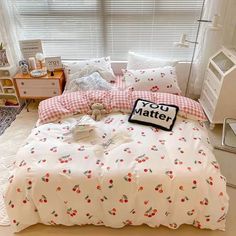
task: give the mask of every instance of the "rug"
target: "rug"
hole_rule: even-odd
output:
[[[23,104],[21,107],[1,107],[0,110],[0,134],[1,136],[4,132],[11,124],[15,119],[16,117],[16,115],[20,113],[24,106]]]

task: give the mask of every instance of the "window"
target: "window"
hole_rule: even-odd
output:
[[[153,56],[157,55],[163,58],[170,58],[187,60],[191,58],[192,52],[192,47],[185,49],[174,47],[173,42],[178,41],[181,34],[185,32],[190,40],[194,40],[198,24],[197,20],[200,15],[203,0],[72,0],[68,1],[62,0],[10,0],[16,10],[16,14],[17,30],[19,35],[19,39],[42,39],[44,52],[48,56],[61,55],[63,59],[82,59],[94,57],[106,56],[110,55],[113,60],[126,60],[128,50],[142,53]]]

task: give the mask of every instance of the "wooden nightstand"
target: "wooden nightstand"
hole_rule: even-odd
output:
[[[55,96],[61,95],[63,91],[65,83],[65,79],[64,72],[62,71],[56,71],[55,73],[54,71],[54,76],[51,76],[49,72],[46,76],[40,77],[39,78],[33,77],[32,78],[30,74],[25,75],[21,73],[17,73],[14,77],[14,83],[17,91],[18,97],[25,100],[26,108],[28,112],[28,106],[31,100],[34,99],[42,100],[48,98]],[[26,101],[29,100],[29,102]]]
[[[31,77],[30,74],[25,75],[20,73],[16,74],[14,77],[14,79],[17,91],[19,97],[23,99],[44,99],[48,98],[62,94],[64,87],[65,81],[64,72],[62,71],[56,71],[55,73],[54,71],[54,76],[51,76],[49,72],[46,76],[44,76],[39,78]]]

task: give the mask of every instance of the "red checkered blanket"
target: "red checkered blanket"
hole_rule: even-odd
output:
[[[181,96],[165,93],[155,93],[147,91],[80,91],[76,92],[72,92],[64,94],[59,96],[53,97],[43,101],[39,105],[39,120],[41,124],[50,122],[76,114],[87,114],[90,110],[90,106],[94,103],[102,103],[105,107],[107,113],[114,112],[125,112],[130,113],[136,100],[140,98],[159,104],[162,103],[175,105],[179,107],[179,115],[187,118],[199,120],[206,120],[206,117],[199,103],[189,98]]]

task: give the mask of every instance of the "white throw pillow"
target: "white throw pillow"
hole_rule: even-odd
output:
[[[112,90],[113,88],[113,86],[101,77],[101,75],[97,72],[95,72],[90,75],[83,77],[79,78],[79,77],[72,80],[68,86],[67,90],[71,92],[79,91],[98,90]]]
[[[98,72],[104,80],[105,80],[110,83],[114,83],[116,79],[116,78],[113,73],[113,72],[106,70],[95,65],[87,65],[80,69],[76,72],[72,73],[70,73],[67,77],[66,83],[65,90],[68,90],[68,86],[71,82],[73,79],[77,79],[82,77],[87,76],[95,72]]]
[[[129,118],[129,122],[147,125],[156,127],[167,131],[171,131],[174,125],[179,108],[177,106],[173,105],[162,104],[158,104],[148,101],[142,99],[138,99],[135,103],[133,109],[133,110]]]
[[[127,69],[131,69],[135,70],[142,69],[147,69],[160,67],[169,66],[175,66],[177,62],[175,61],[165,60],[157,58],[149,57],[138,54],[133,52],[129,52],[128,55],[128,60]]]
[[[168,67],[139,70],[123,70],[126,89],[130,90],[141,91],[139,90],[144,91],[161,92],[174,94],[179,95],[181,94],[181,90],[180,90],[177,82],[177,78],[176,74],[175,67],[167,66]]]
[[[113,81],[115,77],[113,71],[111,67],[111,64],[110,57],[104,57],[102,58],[96,58],[89,60],[85,60],[73,62],[65,62],[63,63],[65,76],[67,80],[70,79],[70,76],[77,72],[84,70],[84,67],[95,67],[100,69],[101,70],[110,72],[111,76],[112,74],[111,80]]]

